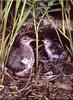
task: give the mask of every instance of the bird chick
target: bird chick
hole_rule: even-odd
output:
[[[67,56],[67,54],[66,50],[62,47],[61,46],[60,44],[55,42],[51,40],[46,39],[44,40],[43,40],[45,48],[45,50],[50,60],[53,61],[55,59],[60,59],[64,60]]]
[[[35,61],[34,54],[33,50],[30,44],[33,40],[34,42],[34,40],[28,37],[22,37],[20,40],[19,47],[17,48],[13,48],[10,54],[7,64],[8,64],[8,68],[13,69],[11,70],[15,72],[15,76],[16,75],[20,77],[24,77],[28,72],[29,74],[29,72],[33,66]]]

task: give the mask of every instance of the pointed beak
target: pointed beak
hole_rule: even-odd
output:
[[[46,44],[46,41],[44,40],[40,40],[45,44]]]
[[[36,39],[35,39],[31,39],[31,41],[41,41]]]
[[[40,40],[43,42],[44,42],[44,40]]]

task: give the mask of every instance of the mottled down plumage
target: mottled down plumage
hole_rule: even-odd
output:
[[[10,53],[10,54],[7,64],[8,68],[9,68],[14,72],[16,72],[14,73],[18,76],[22,76],[20,77],[25,76],[25,74],[29,73],[30,70],[34,64],[35,60],[34,57],[34,53],[32,48],[30,44],[33,40],[28,37],[29,38],[22,38],[20,41],[19,47],[13,47]]]
[[[65,60],[67,58],[68,54],[68,53],[60,44],[55,42],[51,40],[45,39],[44,41],[43,39],[45,50],[50,60],[53,61],[55,59]]]

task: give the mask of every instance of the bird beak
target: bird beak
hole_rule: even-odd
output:
[[[30,40],[33,41],[39,41],[41,40],[35,39]]]
[[[44,40],[40,40],[43,42],[44,42]]]
[[[44,43],[46,42],[44,40],[40,40]]]

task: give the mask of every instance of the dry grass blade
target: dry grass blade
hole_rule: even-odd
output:
[[[4,57],[5,52],[6,42],[4,42],[8,39],[4,36],[6,35],[6,30],[7,20],[9,13],[13,0],[11,1],[6,1],[6,5],[4,10],[3,13],[3,17],[2,21],[3,19],[2,23],[3,21],[2,25],[3,24],[2,37],[1,46],[0,44],[1,48],[0,46],[1,49],[0,56],[2,60],[1,65],[3,71],[4,66],[4,62],[5,56]]]

